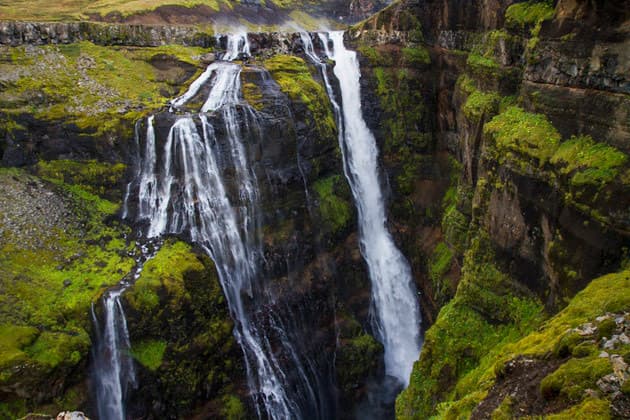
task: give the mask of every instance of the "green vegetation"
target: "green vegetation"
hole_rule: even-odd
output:
[[[544,396],[548,398],[552,398],[559,395],[575,402],[579,401],[583,398],[585,390],[589,388],[596,389],[596,381],[607,374],[612,372],[612,367],[608,358],[601,358],[596,355],[585,358],[573,358],[562,365],[555,371],[543,379],[540,386],[541,391]]]
[[[490,286],[492,293],[503,293],[493,285],[503,286],[495,281],[503,276],[486,263],[478,267],[471,266],[474,258],[477,265],[481,262],[474,255],[479,253],[479,242],[466,255],[463,279],[455,298],[444,307],[434,325],[428,330],[420,360],[413,369],[410,387],[400,395],[397,401],[397,417],[402,418],[425,418],[437,414],[436,418],[448,418],[467,417],[491,388],[506,362],[520,355],[542,359],[553,357],[563,357],[589,338],[567,340],[571,330],[608,312],[617,313],[626,310],[630,305],[630,271],[610,274],[594,280],[571,300],[568,306],[543,324],[539,304],[532,300],[508,295],[494,297],[504,301],[495,309],[512,307],[511,313],[486,313],[493,308],[483,304],[479,307],[477,298],[469,300],[471,287]],[[587,418],[594,413],[607,413],[600,418],[608,418],[608,402],[600,399],[586,399],[581,403],[586,388],[594,386],[594,381],[612,370],[608,359],[596,357],[597,344],[590,342],[594,352],[578,352],[580,359],[570,359],[557,370],[542,381],[541,390],[548,397],[563,396],[578,404],[548,418]],[[487,323],[487,315],[504,321]],[[558,352],[566,342],[571,342],[570,347]],[[436,407],[438,400],[443,402]],[[490,293],[487,289],[482,294]]]
[[[465,116],[472,122],[479,122],[483,117],[487,117],[496,114],[501,99],[498,93],[494,92],[483,92],[476,90],[467,97],[467,98],[465,103],[462,108]]]
[[[87,41],[75,44],[42,46],[33,48],[17,47],[9,49],[11,62],[0,64],[0,70],[13,75],[4,92],[0,110],[8,115],[32,114],[36,119],[51,120],[63,120],[65,124],[74,123],[87,135],[119,134],[130,138],[132,123],[147,110],[154,110],[166,104],[167,100],[179,93],[182,84],[194,75],[197,62],[192,58],[204,52],[201,48],[177,46],[166,46],[151,48],[113,47],[97,46]],[[155,67],[151,62],[155,59],[171,60],[167,66]]]
[[[134,343],[132,348],[131,353],[135,360],[136,360],[145,367],[152,371],[156,370],[161,366],[166,348],[167,344],[165,340],[147,340],[139,343]]]
[[[382,51],[373,46],[364,44],[359,46],[357,50],[360,54],[367,58],[372,66],[389,66],[393,65],[394,61],[393,57],[386,51]]]
[[[118,200],[121,196],[119,189],[120,183],[127,165],[120,163],[113,164],[101,162],[95,160],[83,161],[61,160],[55,160],[53,161],[39,161],[36,169],[39,176],[46,179],[60,181],[64,183],[73,185],[91,194],[103,196],[114,196]]]
[[[506,27],[516,29],[523,29],[534,26],[545,20],[553,18],[554,12],[553,2],[549,0],[542,1],[538,0],[532,0],[524,2],[513,4],[507,8],[505,15],[506,21]]]
[[[48,209],[38,209],[46,214],[25,210],[19,200],[15,203],[4,203],[3,209],[9,219],[0,241],[0,308],[0,384],[22,383],[22,378],[28,378],[24,385],[60,393],[59,385],[72,381],[72,374],[87,358],[90,346],[90,307],[107,287],[118,282],[134,265],[133,259],[127,256],[130,249],[123,238],[128,229],[113,223],[105,224],[105,220],[117,211],[117,205],[92,194],[78,185],[68,185],[56,179],[54,184],[43,183],[40,179],[15,169],[0,169],[0,183],[9,195],[30,188],[46,196],[52,209],[64,205],[66,209],[62,216]],[[34,408],[35,401],[15,395],[10,395],[11,403],[1,410],[13,410],[9,417],[24,416],[25,410]],[[21,215],[17,216],[11,205],[20,207]]]
[[[420,67],[428,65],[431,62],[428,50],[423,47],[405,47],[401,49],[404,65],[412,67]]]
[[[504,344],[512,342],[532,330],[541,320],[541,304],[529,296],[519,294],[514,282],[495,266],[493,253],[483,235],[476,238],[465,255],[462,276],[455,297],[443,307],[434,325],[426,332],[424,345],[420,359],[416,364],[412,373],[410,385],[397,399],[396,413],[398,418],[427,418],[434,413],[436,401],[445,401],[439,409],[443,412],[470,412],[485,395],[486,388],[479,385],[487,383],[486,373],[492,366],[498,355],[498,351]]]
[[[223,418],[227,420],[243,420],[247,418],[247,413],[244,405],[239,398],[231,394],[226,396],[222,400],[223,408],[221,413]]]
[[[584,400],[581,404],[573,406],[559,413],[546,416],[546,420],[571,420],[582,419],[586,420],[589,419],[608,420],[611,418],[610,411],[610,405],[608,401],[600,398],[589,398]]]
[[[429,274],[435,293],[434,299],[441,303],[445,303],[453,297],[455,291],[450,283],[444,277],[451,268],[453,260],[454,254],[445,242],[440,242],[434,249],[429,261]]]
[[[562,192],[566,203],[574,206],[583,213],[602,223],[614,225],[618,216],[612,216],[615,212],[612,201],[614,194],[625,194],[630,184],[630,172],[628,155],[613,147],[596,141],[589,136],[573,137],[563,142],[559,133],[544,115],[526,112],[517,106],[509,106],[484,126],[484,133],[488,140],[486,151],[486,158],[501,165],[509,165],[510,169],[523,174],[534,174]]]
[[[613,181],[619,176],[621,170],[628,161],[627,155],[620,151],[603,143],[596,142],[589,136],[578,136],[570,139],[562,143],[551,158],[551,162],[557,166],[560,173],[570,178],[569,184],[573,187],[578,188],[585,185],[591,185],[600,187]]]
[[[0,5],[0,14],[6,19],[47,21],[54,20],[85,20],[90,14],[97,13],[103,15],[110,13],[119,13],[126,16],[136,13],[150,11],[164,5],[179,5],[190,7],[197,5],[204,5],[218,11],[220,6],[229,7],[231,2],[219,0],[160,0],[156,1],[144,0],[127,1],[123,0],[101,0],[97,1],[81,0],[63,0],[53,3],[43,0],[17,0],[7,4]]]
[[[190,413],[204,395],[214,395],[213,406],[227,418],[243,418],[243,407],[233,393],[242,374],[241,355],[236,346],[232,332],[233,326],[213,263],[207,255],[195,253],[190,245],[170,238],[161,247],[153,259],[147,261],[139,279],[123,296],[131,339],[133,357],[146,368],[147,386],[139,391],[149,393],[146,399],[157,398],[170,402],[165,412],[168,417]]]
[[[315,81],[311,72],[311,68],[299,57],[287,55],[277,55],[264,62],[264,66],[280,86],[282,91],[287,94],[292,101],[299,101],[306,105],[312,116],[312,119],[315,123],[322,139],[329,139],[336,141],[336,126],[331,105],[327,95],[323,86]]]
[[[325,224],[331,232],[336,233],[346,227],[352,216],[352,207],[350,202],[342,196],[345,190],[347,194],[347,187],[344,179],[339,175],[334,175],[321,179],[314,183],[313,187],[316,192],[318,197],[320,214]]]
[[[364,332],[360,332],[355,337],[340,340],[341,345],[337,351],[336,364],[336,368],[337,380],[342,392],[346,395],[350,396],[356,386],[357,383],[363,380],[372,372],[377,368],[379,358],[383,351],[383,346],[370,335]]]
[[[199,259],[191,257],[191,247],[183,242],[175,242],[174,244],[168,243],[161,248],[155,257],[146,263],[140,277],[133,287],[125,293],[125,300],[136,310],[147,313],[158,308],[160,301],[159,294],[163,288],[165,292],[183,299],[189,299],[184,288],[184,277],[187,272],[203,271],[205,268]]]
[[[0,15],[3,19],[16,20],[53,21],[89,20],[90,16],[96,14],[103,16],[110,15],[125,17],[147,13],[163,6],[180,6],[191,8],[198,6],[205,6],[216,12],[230,12],[238,2],[227,0],[146,0],[99,0],[95,1],[85,0],[62,0],[55,2],[51,2],[43,0],[16,0],[9,3],[0,3]],[[291,12],[291,17],[296,22],[305,24],[312,23],[315,19],[300,9],[311,8],[319,5],[311,1],[281,0],[265,0],[264,4],[295,12]],[[248,24],[243,18],[243,24]]]
[[[484,133],[493,139],[499,151],[499,156],[504,155],[503,159],[511,160],[513,155],[527,159],[541,167],[548,163],[559,145],[561,136],[544,115],[529,113],[518,107],[512,106],[494,118],[484,126]]]

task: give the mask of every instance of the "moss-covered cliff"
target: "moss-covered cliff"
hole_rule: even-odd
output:
[[[627,267],[629,185],[628,138],[627,39],[627,16],[620,1],[597,6],[586,2],[510,2],[409,1],[396,4],[355,27],[350,36],[363,56],[367,109],[382,143],[383,161],[392,181],[391,210],[400,240],[414,262],[427,320],[435,322],[426,332],[425,343],[409,385],[396,402],[398,418],[500,418],[557,413],[559,417],[602,418],[625,416],[627,396],[619,391],[626,378],[625,345],[616,343],[605,356],[598,353],[608,341],[586,334],[580,350],[562,347],[569,328],[615,318],[616,325],[607,336],[620,336],[625,330],[624,312],[628,309],[627,272],[594,279]],[[410,74],[404,58],[405,50],[419,47],[428,51],[415,66],[410,82],[415,88],[399,91],[402,76]],[[427,145],[419,147],[411,136],[426,132]],[[532,349],[531,342],[547,342],[549,347]],[[408,101],[406,95],[421,95],[421,100]],[[403,135],[391,128],[403,124]]]
[[[412,0],[397,3],[351,29],[346,40],[360,52],[364,115],[377,138],[387,187],[391,231],[411,262],[427,327],[424,346],[407,388],[399,397],[395,409],[399,418],[510,418],[518,416],[561,418],[624,418],[630,416],[628,386],[630,203],[628,40],[628,15],[621,2]],[[21,166],[0,171],[1,300],[0,305],[0,413],[7,417],[79,407],[92,413],[88,379],[92,304],[134,267],[132,231],[117,218],[124,185],[131,175],[134,122],[145,115],[164,110],[168,100],[180,94],[223,46],[201,28],[161,27],[147,35],[146,27],[78,25],[57,27],[46,40],[41,29],[23,30],[15,46],[0,45],[0,153],[3,166]],[[297,338],[300,352],[311,355],[338,404],[336,414],[347,415],[365,396],[367,381],[381,372],[382,348],[369,333],[369,282],[358,247],[354,208],[343,173],[333,112],[317,68],[306,60],[299,36],[288,34],[252,34],[253,57],[240,64],[243,98],[264,118],[264,139],[248,139],[248,149],[260,186],[265,277],[276,298],[274,308],[292,311],[304,335]],[[178,238],[169,238],[123,298],[140,382],[128,402],[131,415],[163,417],[210,416],[236,418],[252,416],[242,355],[232,335],[233,327],[212,260]],[[169,130],[167,117],[157,130]]]

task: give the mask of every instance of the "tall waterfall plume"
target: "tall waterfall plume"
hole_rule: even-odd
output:
[[[134,215],[131,203],[126,203],[127,215],[146,226],[145,235],[150,238],[170,234],[179,234],[187,236],[205,250],[215,263],[235,326],[234,335],[243,352],[247,371],[249,388],[255,400],[258,417],[277,419],[302,418],[329,418],[330,409],[317,380],[316,368],[298,350],[286,318],[273,308],[274,298],[265,287],[261,266],[263,258],[260,240],[259,188],[246,143],[261,135],[260,115],[242,99],[240,79],[241,65],[231,61],[249,55],[249,45],[246,34],[235,34],[227,37],[227,50],[222,60],[211,64],[183,95],[171,101],[170,113],[164,118],[173,122],[166,138],[160,141],[155,125],[159,116],[148,117],[144,144],[138,139],[139,160],[136,165],[138,169],[136,178],[129,187],[126,197],[137,197]],[[181,112],[199,102],[203,104],[193,113]]]
[[[396,246],[386,226],[387,220],[378,172],[378,150],[374,136],[363,119],[359,83],[361,75],[356,53],[346,49],[343,40],[343,32],[333,32],[329,34],[319,34],[328,56],[335,61],[334,73],[339,81],[341,92],[342,108],[338,105],[324,68],[323,75],[331,102],[338,115],[339,139],[343,157],[345,174],[351,188],[358,213],[361,252],[367,264],[372,287],[372,324],[377,337],[384,347],[386,374],[394,377],[406,387],[414,362],[418,357],[421,345],[420,331],[421,319],[417,296],[408,262]],[[306,54],[313,59],[312,44],[306,48]],[[329,40],[333,42],[333,49],[329,51]]]

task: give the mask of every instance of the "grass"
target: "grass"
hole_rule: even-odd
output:
[[[28,113],[39,119],[50,120],[62,119],[66,122],[73,123],[86,132],[105,133],[116,133],[122,120],[132,122],[142,114],[141,110],[155,110],[166,104],[168,99],[179,94],[181,83],[194,74],[187,74],[183,67],[198,64],[194,57],[205,51],[197,47],[168,46],[148,48],[105,47],[86,42],[55,46],[44,46],[28,49],[24,47],[9,48],[11,63],[0,65],[0,70],[16,75],[15,79],[6,85],[2,107],[8,115]],[[171,56],[182,63],[165,72],[153,66],[150,60],[159,55]]]

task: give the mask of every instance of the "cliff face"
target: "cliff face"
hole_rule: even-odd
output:
[[[30,176],[47,186],[51,183],[79,200],[112,200],[84,211],[107,233],[88,235],[84,261],[94,257],[104,272],[92,275],[71,315],[37,324],[39,308],[33,307],[7,334],[17,335],[3,361],[2,395],[4,416],[20,416],[29,411],[59,411],[69,404],[94,414],[89,375],[91,321],[90,304],[131,270],[134,245],[129,228],[114,221],[119,215],[124,186],[135,172],[134,150],[146,129],[141,116],[155,113],[157,139],[165,140],[175,117],[164,109],[167,100],[177,96],[226,45],[223,37],[211,49],[177,45],[156,46],[98,45],[81,38],[59,38],[66,25],[51,38],[37,36],[23,46],[24,35],[15,36],[17,46],[3,46],[2,145],[3,165],[22,168],[5,170],[27,183]],[[285,339],[273,334],[271,313],[289,313],[303,335],[292,337],[300,355],[310,357],[331,413],[351,413],[355,404],[364,397],[366,381],[382,369],[382,348],[368,332],[369,282],[358,248],[354,209],[342,171],[341,156],[331,107],[318,72],[301,57],[304,49],[298,34],[249,34],[253,56],[241,69],[242,96],[259,114],[261,138],[246,138],[247,153],[259,184],[265,283],[275,298],[268,310],[257,314],[268,326],[271,341]],[[232,325],[212,262],[199,251],[173,239],[166,242],[123,298],[140,386],[129,393],[129,414],[163,416],[213,415],[234,418],[253,415],[241,353],[232,336]],[[82,337],[59,348],[59,362],[31,361],[38,337],[58,332]],[[41,284],[40,274],[20,272],[19,265],[26,253],[12,241],[4,242],[5,257],[16,270],[4,273],[1,282],[6,286],[20,278],[25,285]],[[48,286],[47,300],[63,292],[62,303],[75,297],[63,280]],[[16,381],[14,372],[25,361],[31,363],[27,382]],[[67,274],[70,284],[82,284],[74,273],[61,266],[53,279]],[[37,256],[46,251],[43,243],[28,251]],[[26,224],[36,224],[39,213],[28,214]],[[126,265],[106,262],[121,254]],[[7,300],[20,297],[8,286]],[[76,247],[85,242],[79,231]],[[133,37],[123,43],[142,43]],[[98,303],[95,314],[102,316]],[[101,256],[102,246],[109,254]],[[217,137],[225,135],[217,128]]]
[[[352,30],[349,37],[363,55],[366,109],[382,143],[383,163],[391,181],[391,216],[401,242],[414,264],[426,318],[435,324],[426,331],[426,340],[409,388],[397,399],[397,415],[403,418],[460,415],[478,418],[513,415],[513,410],[532,415],[555,412],[621,415],[626,399],[595,384],[614,369],[612,358],[584,377],[572,394],[561,384],[551,393],[544,386],[562,374],[574,381],[572,367],[592,368],[592,359],[566,361],[577,342],[552,355],[528,346],[528,333],[555,314],[596,277],[619,270],[627,263],[629,186],[628,145],[628,14],[621,2],[508,2],[409,1],[391,6]],[[610,283],[619,289],[593,298],[590,314],[566,320],[564,325],[573,328],[628,305],[624,298],[613,303],[612,295],[628,292],[628,274],[621,273]],[[529,384],[532,392],[520,397],[505,388],[509,382]],[[529,357],[530,368],[519,369],[519,354]],[[598,389],[598,400],[584,399],[588,388]],[[530,379],[517,376],[526,369],[533,371]],[[626,351],[623,345],[614,349],[618,354]],[[513,369],[506,376],[503,365]]]
[[[628,11],[622,1],[576,1],[540,2],[435,0],[398,2],[349,31],[347,41],[359,50],[364,114],[379,143],[392,232],[410,262],[420,294],[427,337],[409,387],[397,400],[397,415],[402,418],[452,417],[509,418],[517,414],[627,418],[628,321],[630,218]],[[2,263],[3,306],[13,310],[0,313],[5,342],[0,345],[0,413],[7,417],[79,406],[92,412],[87,373],[91,331],[90,306],[108,288],[133,267],[134,244],[127,242],[132,227],[117,222],[124,186],[132,176],[135,122],[156,113],[158,138],[166,138],[173,116],[164,109],[224,48],[225,41],[188,27],[131,25],[2,23],[0,27],[0,151],[3,166],[22,168],[1,170],[4,218],[0,220]],[[305,336],[294,337],[324,376],[335,414],[349,414],[365,395],[368,379],[381,373],[382,348],[369,333],[369,281],[358,247],[354,209],[343,172],[331,108],[316,69],[306,63],[298,35],[249,34],[254,57],[242,66],[243,97],[264,117],[264,140],[248,139],[248,153],[260,185],[265,274],[277,299],[273,306],[295,314]],[[231,334],[232,325],[212,262],[199,251],[171,237],[124,299],[141,386],[130,397],[130,413],[149,413],[157,417],[202,414],[235,418],[251,415],[240,351]],[[51,248],[49,230],[64,232],[62,245]],[[352,6],[366,11],[376,3],[360,1]],[[22,270],[25,261],[37,261],[31,272]],[[51,222],[42,223],[48,199]]]

